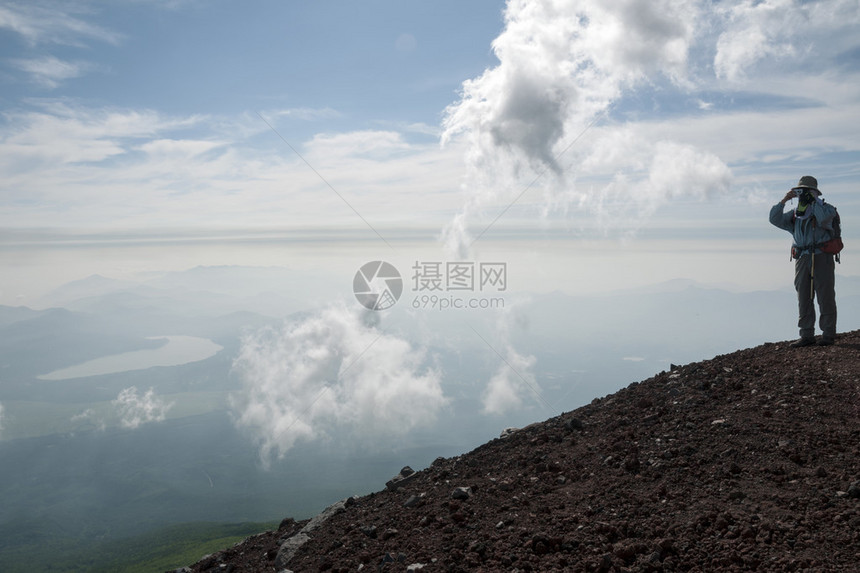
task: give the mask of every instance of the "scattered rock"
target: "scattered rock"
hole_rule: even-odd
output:
[[[403,467],[400,472],[400,473],[387,482],[386,481],[386,486],[389,491],[394,491],[412,481],[416,478],[418,474],[408,466]]]
[[[395,528],[388,528],[383,532],[382,536],[382,540],[384,541],[389,539],[397,535],[399,531]]]
[[[310,540],[309,533],[313,532],[334,516],[344,511],[347,505],[346,500],[342,500],[331,505],[309,521],[298,533],[289,537],[282,543],[275,559],[275,566],[283,569],[299,549]]]
[[[417,507],[423,504],[423,501],[427,494],[422,492],[421,494],[417,495],[412,495],[403,503],[403,507],[412,508]]]
[[[372,539],[377,539],[377,527],[373,525],[367,525],[360,527],[361,533],[368,537]]]
[[[295,554],[301,546],[308,542],[311,538],[304,532],[300,532],[295,535],[285,540],[281,546],[279,551],[276,556],[275,561],[275,566],[280,568],[285,566]]]
[[[470,498],[472,495],[472,489],[469,487],[457,487],[452,491],[451,496],[453,499],[460,500],[464,500]]]
[[[519,431],[519,428],[511,427],[507,427],[509,428],[506,428],[501,432],[499,437],[502,439],[508,438],[509,437],[518,431]]]

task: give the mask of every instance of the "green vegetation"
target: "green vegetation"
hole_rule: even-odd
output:
[[[19,545],[14,551],[2,552],[3,571],[10,573],[38,571],[62,573],[149,573],[166,571],[194,563],[203,556],[229,547],[251,535],[277,528],[279,522],[230,524],[214,523],[193,523],[167,526],[132,538],[91,543],[83,546],[78,540],[52,538],[47,544]]]
[[[66,403],[5,400],[3,404],[10,427],[4,428],[2,439],[7,440],[98,430],[113,429],[120,427],[120,420],[116,412],[116,407],[110,399],[96,402],[76,402]],[[228,391],[213,391],[178,392],[159,396],[170,406],[165,413],[168,420],[203,414],[227,408]],[[148,387],[142,387],[140,391],[145,391]]]

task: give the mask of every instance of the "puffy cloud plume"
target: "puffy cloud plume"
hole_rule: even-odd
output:
[[[265,465],[274,457],[282,458],[298,441],[330,438],[338,432],[375,439],[385,436],[399,436],[416,427],[431,423],[447,401],[440,384],[441,374],[425,365],[425,353],[404,340],[362,320],[362,315],[337,304],[299,321],[289,322],[278,329],[265,329],[244,337],[234,368],[243,382],[243,390],[232,397],[237,426],[249,429],[259,445],[261,459]]]
[[[121,391],[113,402],[120,420],[122,427],[134,429],[145,423],[163,421],[166,417],[166,413],[174,404],[168,403],[156,395],[152,387],[141,395],[136,387],[132,386]]]
[[[521,304],[527,302],[529,298],[524,298],[507,307],[496,316],[492,342],[473,329],[475,333],[493,352],[500,361],[496,370],[488,382],[481,396],[482,414],[497,415],[504,414],[520,408],[525,404],[537,402],[552,409],[541,394],[541,389],[532,370],[537,362],[536,356],[522,354],[517,351],[512,340],[514,331],[527,331],[529,323],[528,315],[524,313]]]
[[[530,370],[536,362],[536,358],[530,355],[524,356],[515,351],[513,347],[507,346],[505,359],[488,383],[482,396],[483,414],[503,414],[521,407],[528,396],[538,393],[540,389],[534,376]]]
[[[469,217],[496,200],[513,200],[521,189],[511,188],[525,170],[539,177],[545,174],[552,191],[569,186],[557,157],[617,100],[625,88],[658,73],[676,83],[684,82],[689,47],[693,41],[699,10],[697,2],[668,0],[645,2],[633,0],[608,3],[597,0],[561,1],[510,0],[505,13],[506,28],[492,44],[500,65],[463,84],[461,100],[448,108],[444,123],[443,144],[456,137],[464,137],[468,144],[466,188],[469,194],[465,208],[443,232],[449,248],[463,257],[470,241],[467,230]]]
[[[580,196],[585,212],[589,213],[604,231],[619,229],[635,229],[667,201],[683,198],[703,199],[728,190],[732,179],[731,170],[714,154],[688,145],[666,140],[654,142],[625,132],[617,132],[600,141],[581,168],[585,172],[591,170],[599,172],[603,166],[617,165],[620,156],[624,157],[629,167],[628,171],[616,172],[610,183],[583,190]]]

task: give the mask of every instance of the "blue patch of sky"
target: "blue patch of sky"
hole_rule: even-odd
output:
[[[670,86],[652,84],[628,91],[612,106],[611,115],[618,119],[640,121],[650,119],[660,119],[731,111],[735,112],[798,109],[816,107],[823,104],[813,98],[748,91],[716,91],[708,90],[689,92],[682,92]]]
[[[845,71],[860,71],[860,46],[858,46],[840,53],[834,59],[835,64]]]
[[[454,101],[462,80],[475,76],[497,62],[488,46],[503,27],[501,0],[460,3],[449,0],[435,3],[348,2],[338,3],[262,2],[240,3],[221,1],[188,4],[169,11],[135,3],[101,4],[102,12],[92,15],[100,26],[123,34],[117,45],[87,38],[85,45],[29,44],[9,31],[0,33],[0,45],[5,53],[32,59],[50,54],[65,61],[85,61],[95,63],[95,69],[83,77],[66,80],[58,91],[30,83],[11,62],[2,63],[2,72],[16,81],[5,81],[8,98],[55,94],[119,107],[156,109],[167,114],[230,114],[248,110],[294,108],[334,109],[340,112],[339,125],[360,128],[375,118],[437,124],[446,105]],[[415,41],[400,41],[402,34],[410,34]]]

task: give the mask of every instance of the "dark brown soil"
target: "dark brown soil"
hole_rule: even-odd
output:
[[[279,531],[262,534],[189,567],[191,571],[263,572],[288,570],[296,572],[457,571],[860,571],[860,330],[840,335],[835,346],[791,349],[787,343],[769,344],[674,368],[568,413],[492,441],[460,457],[438,460],[397,489],[350,499],[345,508],[321,525],[288,561],[277,557],[280,544],[308,523],[285,520]]]

